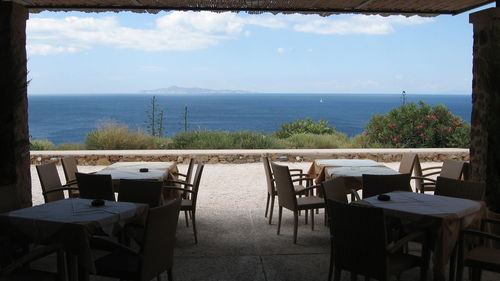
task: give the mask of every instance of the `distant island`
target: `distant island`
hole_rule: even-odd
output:
[[[227,94],[231,93],[232,94],[237,93],[235,94],[253,93],[255,92],[253,92],[238,90],[218,90],[208,89],[196,87],[189,88],[183,87],[172,86],[168,88],[164,88],[149,90],[144,90],[140,91],[140,93],[149,94]]]

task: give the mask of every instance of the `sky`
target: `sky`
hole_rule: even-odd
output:
[[[472,79],[472,51],[473,35],[468,12],[455,16],[421,17],[362,15],[335,15],[327,17],[312,15],[286,15],[234,13],[188,12],[173,11],[156,14],[141,14],[129,12],[111,13],[47,12],[30,15],[27,25],[27,44],[29,79],[29,94],[74,94],[131,93],[173,86],[206,88],[220,90],[241,90],[260,93],[378,93],[399,94],[403,91],[414,94],[470,94]]]

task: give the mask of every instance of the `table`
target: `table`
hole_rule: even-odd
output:
[[[118,185],[120,179],[151,180],[164,181],[171,177],[171,173],[178,172],[176,162],[118,162],[113,164],[112,164],[99,171],[95,172],[95,174],[107,175],[111,175],[114,184]],[[138,171],[142,168],[147,168],[149,172],[142,172]]]
[[[91,207],[91,199],[81,199],[77,198],[54,201],[49,203],[0,214],[0,220],[1,230],[10,235],[21,237],[38,244],[48,244],[55,243],[62,244],[67,254],[77,257],[79,267],[88,272],[95,272],[94,261],[89,243],[92,235],[115,235],[127,222],[145,223],[149,205],[123,202],[106,201],[103,207]]]
[[[373,174],[382,175],[399,174],[399,172],[395,171],[376,161],[365,159],[320,159],[314,161],[309,169],[308,174],[310,177],[315,178],[316,184],[326,180],[338,177],[344,177],[346,185],[346,188],[358,190],[362,188],[362,174]]]
[[[411,221],[416,226],[430,230],[435,240],[433,260],[434,280],[445,280],[445,268],[450,258],[459,237],[459,232],[463,229],[480,223],[481,218],[485,216],[486,212],[485,203],[464,199],[410,192],[396,192],[386,193],[391,197],[391,201],[381,201],[374,197],[367,198],[352,204],[366,204],[384,209],[384,213],[389,216],[400,218],[406,221]]]

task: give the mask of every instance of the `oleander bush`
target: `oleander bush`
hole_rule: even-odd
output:
[[[189,131],[176,134],[172,139],[172,143],[170,147],[176,149],[272,149],[285,148],[282,142],[275,137],[274,136],[264,135],[257,132],[249,131],[238,131],[236,132],[220,131],[196,130],[198,131]]]
[[[87,134],[85,141],[86,148],[90,150],[115,150],[138,149],[155,149],[156,147],[158,137],[151,136],[141,130],[133,130],[124,125],[117,124],[113,122],[109,122],[101,125],[95,130]]]
[[[47,140],[30,140],[30,150],[53,150],[55,149],[55,145],[51,142]]]
[[[392,110],[388,113],[384,115],[374,115],[366,126],[365,134],[370,142],[375,144],[379,143],[385,147],[417,148],[448,147],[454,147],[465,148],[470,146],[470,124],[466,123],[459,117],[452,114],[444,105],[440,105],[432,107],[422,101],[417,104],[411,103]]]
[[[336,132],[332,134],[313,134],[309,133],[295,134],[283,140],[287,146],[287,148],[298,149],[325,149],[340,148],[348,146],[349,140],[347,136],[342,133]]]
[[[317,122],[310,118],[303,120],[296,120],[292,122],[288,123],[283,123],[280,130],[276,131],[276,136],[281,139],[288,138],[293,135],[300,134],[313,134],[317,135],[330,134],[336,133],[335,127],[329,126],[327,120],[321,119]]]

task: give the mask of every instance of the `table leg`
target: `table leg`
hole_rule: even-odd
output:
[[[74,255],[67,253],[66,257],[67,261],[68,279],[70,281],[78,281],[78,260],[76,255]]]

